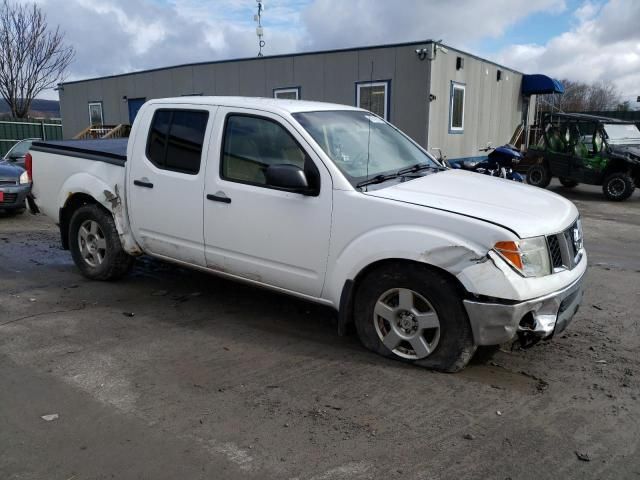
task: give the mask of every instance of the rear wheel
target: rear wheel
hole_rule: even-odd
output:
[[[126,253],[123,249],[111,214],[101,207],[95,204],[82,206],[72,215],[69,231],[69,246],[75,263],[85,277],[97,280],[111,280],[119,278],[126,274],[133,264],[134,258]]]
[[[609,200],[618,201],[623,201],[628,199],[633,193],[635,189],[635,185],[631,176],[625,172],[615,172],[606,177],[603,183],[603,193]]]
[[[559,177],[559,180],[562,185],[566,188],[573,188],[579,185],[579,183],[570,179],[563,177]]]
[[[527,180],[526,178],[528,184],[542,188],[546,188],[549,184],[551,180],[551,174],[547,166],[543,163],[533,164],[528,170],[527,173]]]
[[[468,319],[455,285],[443,275],[418,265],[397,264],[383,267],[368,274],[362,281],[357,291],[355,305],[355,323],[359,338],[365,347],[384,356],[410,362],[440,371],[453,372],[462,370],[476,351]]]

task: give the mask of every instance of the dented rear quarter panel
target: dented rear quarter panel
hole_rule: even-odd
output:
[[[46,152],[32,151],[33,163],[33,187],[32,192],[40,209],[46,216],[59,222],[60,209],[64,207],[73,195],[80,193],[90,196],[105,208],[113,214],[117,229],[124,249],[129,253],[134,255],[141,254],[140,250],[132,236],[127,213],[124,207],[123,196],[125,181],[125,167],[99,161],[94,161],[62,154],[54,154]]]

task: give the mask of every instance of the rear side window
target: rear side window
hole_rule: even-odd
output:
[[[190,110],[172,110],[162,109],[156,111],[152,121],[147,144],[147,157],[158,168],[189,174],[197,174],[200,169],[202,149],[209,112]]]

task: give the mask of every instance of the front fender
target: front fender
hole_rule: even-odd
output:
[[[350,241],[334,258],[329,267],[323,296],[338,306],[343,286],[349,280],[354,280],[360,272],[370,265],[383,260],[398,259],[419,262],[440,268],[456,276],[465,288],[471,292],[478,292],[478,271],[484,271],[481,279],[499,283],[504,294],[504,289],[511,291],[502,270],[496,266],[488,254],[490,247],[475,243],[458,235],[425,227],[409,225],[396,225],[374,229]],[[466,272],[470,267],[476,274],[471,276]]]

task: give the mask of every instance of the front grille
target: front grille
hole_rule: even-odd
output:
[[[554,272],[573,269],[581,259],[583,250],[582,237],[582,230],[580,221],[579,219],[567,229],[561,233],[547,236],[547,242]]]
[[[14,186],[18,184],[19,183],[15,180],[0,180],[0,185],[5,186],[9,185],[10,186]]]
[[[5,193],[3,197],[3,201],[1,203],[0,201],[0,205],[5,204],[12,204],[16,202],[17,198],[17,193]]]
[[[559,240],[556,235],[552,235],[547,238],[553,268],[563,268],[563,263],[562,257]]]

